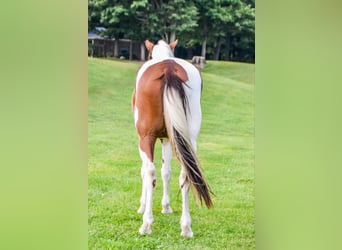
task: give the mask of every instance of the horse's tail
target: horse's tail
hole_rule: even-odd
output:
[[[204,201],[206,206],[210,209],[213,205],[210,195],[210,189],[201,170],[196,154],[191,142],[187,120],[190,113],[190,109],[184,87],[187,87],[180,77],[176,75],[172,64],[169,66],[163,77],[163,98],[164,118],[169,138],[179,161],[185,167],[187,178],[194,188],[195,193],[201,203]]]

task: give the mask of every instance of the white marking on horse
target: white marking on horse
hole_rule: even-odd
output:
[[[173,53],[170,49],[170,46],[164,41],[162,40],[158,42],[158,45],[154,46],[152,53],[152,56],[153,60],[161,60],[165,59],[174,58],[174,54]]]
[[[163,158],[161,171],[161,175],[163,183],[163,188],[162,209],[162,213],[172,213],[172,210],[170,206],[169,191],[169,182],[171,178],[171,168],[172,152],[172,148],[170,143],[168,139],[162,139],[162,156]]]

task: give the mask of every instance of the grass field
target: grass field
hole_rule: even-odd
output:
[[[133,121],[131,110],[131,97],[134,86],[135,75],[140,63],[136,62],[104,60],[89,58],[88,63],[89,100],[88,113],[88,152],[89,156],[88,187],[88,203],[89,249],[255,249],[254,168],[254,65],[238,63],[209,61],[202,73],[204,84],[202,99],[202,108],[203,118],[201,131],[198,140],[198,154],[203,170],[214,193],[214,208],[209,210],[198,205],[190,191],[190,207],[194,237],[190,239],[180,236],[181,197],[178,185],[178,178],[180,167],[176,160],[172,161],[172,178],[170,184],[170,194],[172,214],[161,214],[161,204],[162,188],[160,175],[161,159],[161,147],[159,141],[156,145],[156,151],[157,184],[154,197],[154,222],[151,235],[139,235],[138,230],[142,222],[142,216],[136,212],[139,206],[141,187],[140,171],[141,163],[137,146],[138,140]]]

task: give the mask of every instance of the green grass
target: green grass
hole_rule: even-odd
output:
[[[208,61],[202,73],[204,84],[202,99],[203,122],[198,141],[198,154],[202,167],[214,193],[214,208],[209,210],[197,204],[192,194],[190,194],[190,206],[194,238],[188,239],[180,236],[181,197],[178,186],[178,178],[180,167],[176,160],[172,161],[172,178],[170,184],[170,195],[173,214],[161,214],[161,204],[162,188],[160,175],[161,159],[161,147],[159,141],[156,145],[156,151],[157,185],[154,197],[154,222],[151,235],[140,236],[138,230],[142,222],[142,216],[136,213],[139,203],[141,188],[140,169],[141,163],[137,146],[138,142],[131,111],[131,97],[134,86],[135,75],[140,63],[123,61],[113,61],[89,58],[88,63],[89,100],[88,115],[88,148],[89,160],[88,183],[88,201],[89,249],[255,249],[254,170],[254,104],[253,96],[254,88],[254,65],[237,63]]]

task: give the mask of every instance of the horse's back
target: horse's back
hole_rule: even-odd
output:
[[[190,88],[196,91],[199,90],[201,90],[202,86],[202,83],[201,76],[198,70],[194,65],[187,61],[179,58],[173,58],[174,61],[178,64],[183,67],[183,68],[187,73],[188,77],[188,81],[187,83]]]
[[[163,109],[162,92],[163,86],[162,78],[168,67],[172,67],[176,69],[175,73],[179,75],[181,71],[185,72],[185,76],[181,77],[186,85],[184,88],[191,113],[188,114],[188,121],[190,130],[195,138],[199,132],[201,121],[201,111],[200,102],[202,86],[202,81],[201,76],[197,68],[186,60],[175,58],[164,58],[166,59],[151,60],[147,61],[139,68],[136,79],[135,98],[135,105],[139,112],[139,118],[141,123],[143,118],[144,120],[143,124],[153,127],[158,128],[159,132],[155,130],[155,134],[161,133],[165,130],[163,120]],[[172,64],[173,61],[176,64]]]
[[[137,84],[139,83],[140,79],[145,72],[147,70],[154,65],[156,65],[164,61],[171,60],[175,62],[183,68],[187,74],[188,78],[187,84],[192,87],[190,88],[197,89],[201,89],[201,85],[202,83],[200,74],[198,70],[194,65],[187,61],[179,58],[166,58],[162,59],[154,60],[153,59],[146,62],[140,67],[137,74],[136,83]]]
[[[186,83],[188,87],[185,87],[185,90],[187,97],[189,105],[190,111],[187,119],[190,133],[192,136],[194,145],[200,129],[202,119],[201,106],[201,101],[200,103],[202,88],[202,80],[201,75],[198,69],[193,65],[187,61],[182,59],[175,58],[175,62],[183,67],[187,73],[188,77],[188,81]]]

